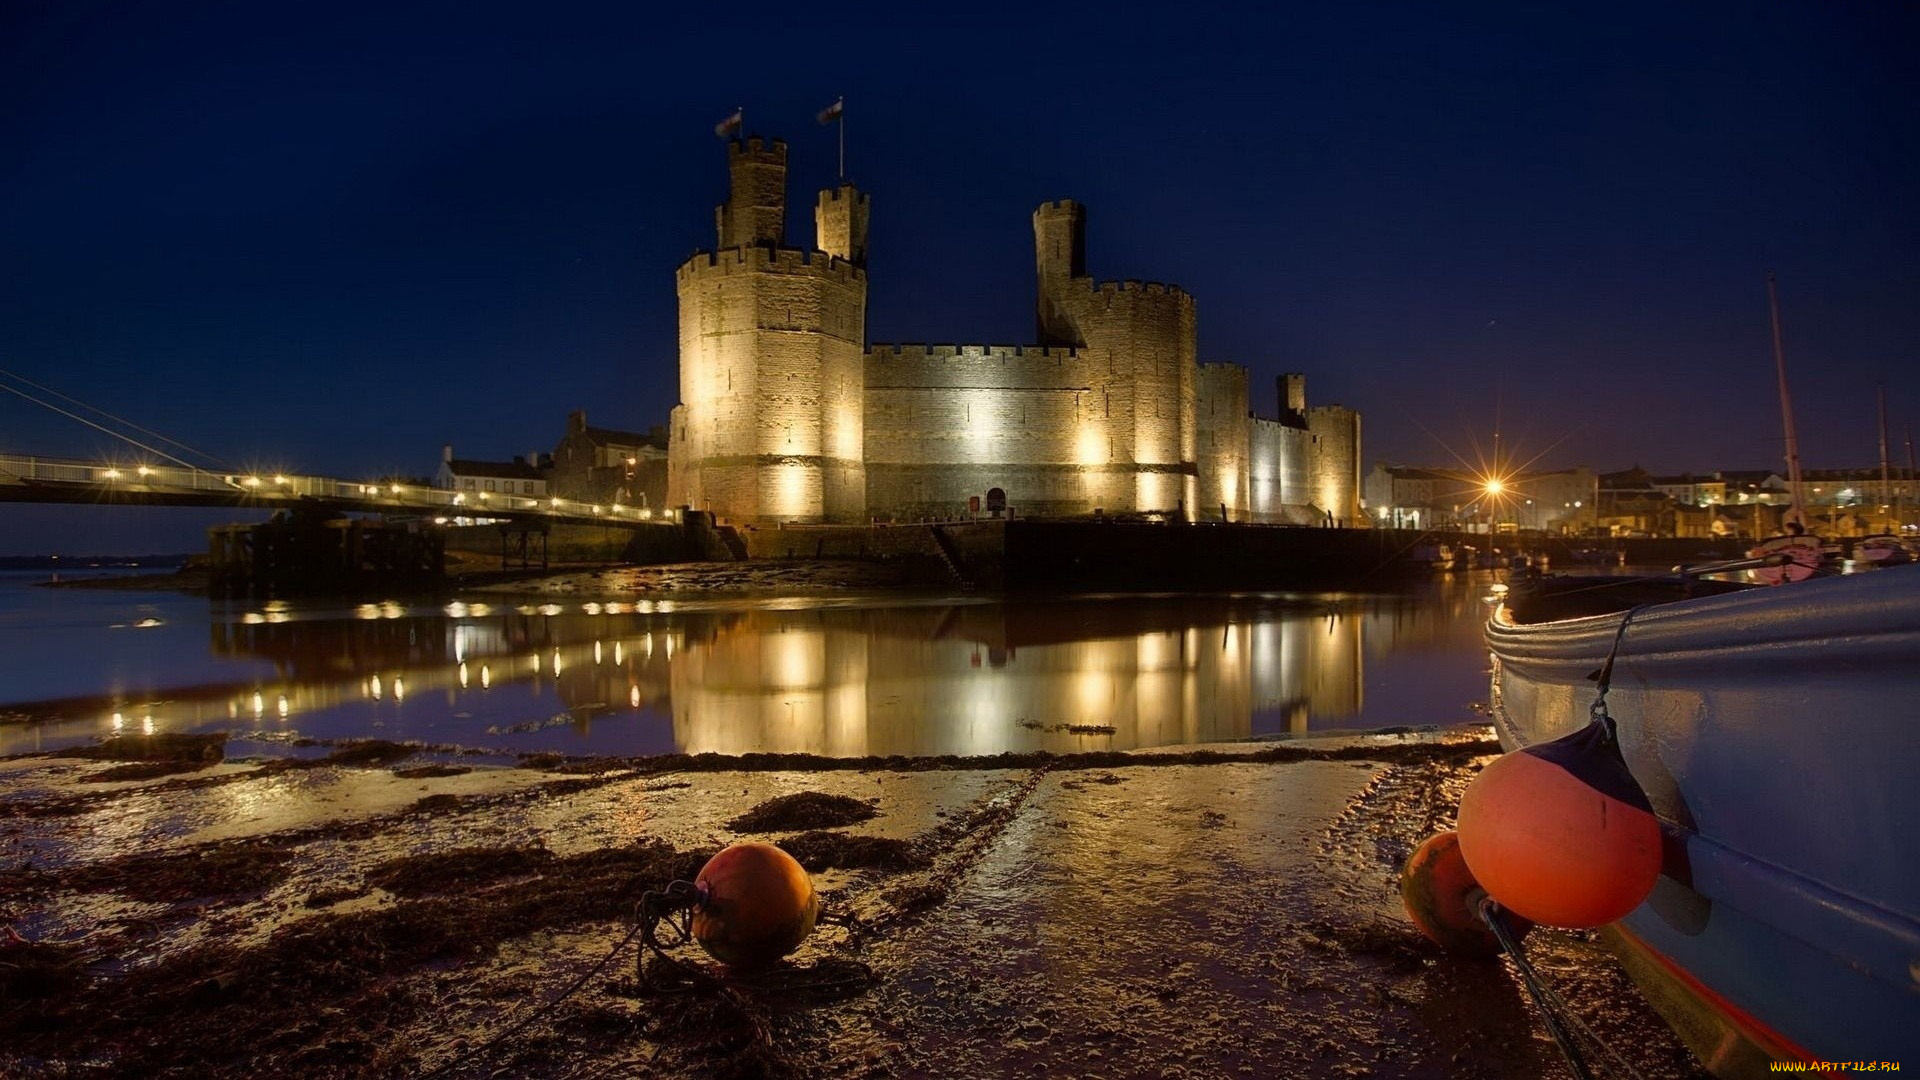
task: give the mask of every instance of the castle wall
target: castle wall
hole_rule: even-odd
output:
[[[1249,420],[1249,515],[1253,520],[1263,522],[1312,524],[1316,515],[1306,508],[1310,505],[1309,461],[1313,448],[1311,433],[1306,429],[1263,418]]]
[[[1332,516],[1334,524],[1347,527],[1364,527],[1359,500],[1360,474],[1360,415],[1353,410],[1337,404],[1308,408],[1307,421],[1312,440],[1308,483],[1313,505]]]
[[[1176,287],[1129,281],[1101,283],[1067,295],[1066,305],[1089,351],[1111,357],[1114,376],[1128,382],[1128,415],[1115,431],[1117,450],[1134,466],[1132,510],[1192,509],[1197,498],[1194,433],[1195,313],[1192,297]]]
[[[1002,488],[1012,509],[1019,514],[1078,514],[1123,507],[1131,467],[1118,456],[1109,413],[1115,395],[1110,362],[1088,351],[1004,346],[878,346],[865,357],[866,460],[870,506],[899,515],[948,514],[965,507],[968,497]]]
[[[1201,364],[1196,377],[1196,422],[1195,429],[1197,480],[1196,518],[1215,521],[1218,514],[1230,521],[1247,520],[1250,507],[1250,465],[1253,424],[1249,410],[1249,382],[1247,369],[1236,364]]]

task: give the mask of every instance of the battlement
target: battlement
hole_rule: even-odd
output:
[[[978,359],[997,360],[1031,360],[1042,359],[1060,361],[1080,358],[1081,351],[1070,347],[1048,347],[1025,345],[973,345],[900,343],[869,345],[866,355],[869,359],[883,362],[891,360],[909,361]]]
[[[757,273],[809,274],[828,277],[848,283],[865,282],[866,270],[845,260],[821,251],[806,251],[761,244],[733,248],[717,252],[697,252],[676,271],[676,279],[681,283],[700,276]]]
[[[1044,202],[1035,211],[1036,216],[1049,212],[1065,212],[1069,213],[1079,210],[1084,210],[1083,205],[1072,199],[1063,199]]]
[[[1092,282],[1089,287],[1094,294],[1107,298],[1110,304],[1116,297],[1136,296],[1140,295],[1177,297],[1184,305],[1191,305],[1193,301],[1191,295],[1177,285],[1157,282],[1146,282],[1130,279],[1121,281]]]
[[[758,135],[754,135],[728,141],[729,160],[741,158],[775,158],[784,164],[788,153],[787,142],[779,139],[770,139]]]
[[[1227,375],[1237,371],[1245,374],[1247,370],[1244,365],[1231,362],[1217,361],[1200,363],[1196,366],[1203,373]]]
[[[868,205],[871,200],[870,194],[859,190],[850,184],[844,184],[831,188],[821,189],[819,198],[823,201],[838,202],[842,200],[845,192],[852,192],[854,196],[854,202],[858,205]]]

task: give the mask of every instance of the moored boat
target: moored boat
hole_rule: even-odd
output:
[[[1897,567],[1879,573],[1828,577],[1773,588],[1672,579],[1546,578],[1511,592],[1486,627],[1493,662],[1491,716],[1508,751],[1558,738],[1589,724],[1595,674],[1618,644],[1607,703],[1628,768],[1647,795],[1665,835],[1662,873],[1649,899],[1605,931],[1630,973],[1708,1068],[1723,1077],[1765,1074],[1770,1061],[1893,1062],[1920,1060],[1920,800],[1920,734],[1914,730],[1913,702],[1920,699],[1920,568]]]

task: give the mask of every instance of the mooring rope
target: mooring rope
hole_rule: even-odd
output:
[[[1566,1027],[1559,1013],[1549,1001],[1544,985],[1505,922],[1497,903],[1487,897],[1478,906],[1478,913],[1520,972],[1524,984],[1537,1007],[1549,1032],[1578,1080],[1594,1080],[1588,1068],[1571,1032]]]
[[[1617,725],[1608,712],[1606,701],[1616,660],[1619,654],[1626,630],[1633,618],[1645,606],[1637,606],[1626,611],[1621,621],[1610,649],[1599,671],[1597,681],[1597,696],[1590,708],[1591,721],[1602,725],[1610,739],[1617,738]]]
[[[1574,1038],[1576,1032],[1590,1045],[1598,1048],[1618,1071],[1636,1080],[1644,1080],[1643,1074],[1627,1059],[1581,1019],[1564,998],[1543,979],[1526,956],[1518,938],[1514,936],[1497,901],[1483,896],[1475,907],[1476,913],[1489,928],[1521,974],[1523,982],[1540,1013],[1547,1028],[1578,1080],[1593,1080],[1593,1076]]]
[[[419,1080],[432,1080],[490,1051],[507,1038],[521,1031],[546,1015],[581,989],[637,937],[642,934],[643,924],[637,921],[634,927],[607,953],[559,994],[477,1046],[465,1051],[423,1075]]]

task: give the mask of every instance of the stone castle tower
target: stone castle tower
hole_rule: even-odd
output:
[[[1306,409],[1303,379],[1287,375],[1278,419],[1257,419],[1250,411],[1245,367],[1196,363],[1194,300],[1175,285],[1095,281],[1086,270],[1086,211],[1072,200],[1047,203],[1034,211],[1037,346],[864,344],[869,197],[847,184],[818,193],[813,250],[782,247],[787,151],[785,143],[752,138],[729,143],[730,196],[716,212],[718,251],[697,254],[679,269],[681,404],[671,414],[668,499],[741,523],[815,523],[944,516],[965,510],[973,497],[1029,515],[1150,512],[1179,517],[1314,524],[1351,522],[1358,514],[1358,415],[1338,406]]]
[[[716,211],[718,250],[696,255],[678,269],[681,404],[671,414],[668,502],[713,509],[725,517],[746,521],[863,521],[866,483],[863,459],[862,367],[867,283],[864,266],[869,198],[848,184],[819,193],[813,250],[785,248],[787,146],[784,142],[751,138],[729,143],[730,195]]]

